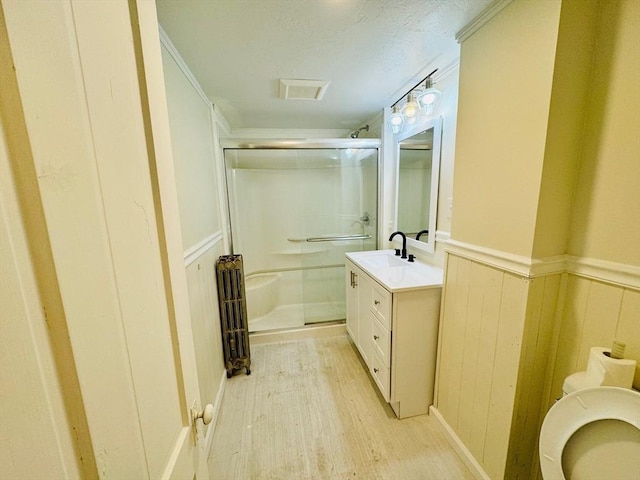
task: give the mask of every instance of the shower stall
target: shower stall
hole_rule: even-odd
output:
[[[251,332],[300,327],[345,320],[345,289],[344,252],[377,249],[379,139],[341,139],[321,141],[223,142],[233,254],[243,254],[249,328]]]

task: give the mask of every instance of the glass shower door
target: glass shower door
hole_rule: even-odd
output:
[[[313,152],[334,159],[332,166],[309,177],[301,192],[305,213],[303,219],[308,247],[319,251],[316,256],[303,256],[302,261],[304,267],[302,279],[304,319],[306,325],[341,320],[346,318],[344,261],[346,252],[376,249],[378,160],[377,149],[338,149]]]
[[[321,148],[315,146],[311,148],[225,148],[225,156],[232,236],[233,251],[243,255],[244,261],[250,331],[298,327],[345,318],[344,252],[376,249],[377,222],[378,148]]]

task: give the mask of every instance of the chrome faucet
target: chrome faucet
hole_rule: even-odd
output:
[[[406,260],[407,256],[406,241],[406,236],[403,232],[399,231],[394,232],[390,235],[389,240],[391,242],[396,235],[401,235],[403,240],[402,249],[402,253],[401,258]],[[396,248],[396,255],[400,255],[400,251]]]
[[[416,236],[416,240],[420,240],[420,238],[423,234],[427,234],[428,236],[429,230],[422,230],[418,232]]]

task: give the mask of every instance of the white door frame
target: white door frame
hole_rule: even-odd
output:
[[[14,185],[23,201],[21,213],[26,224],[32,261],[45,311],[57,316],[47,319],[58,375],[75,377],[81,395],[67,393],[68,428],[76,433],[75,458],[87,475],[102,478],[171,478],[207,480],[206,455],[202,433],[193,428],[192,408],[201,409],[183,258],[155,5],[152,0],[117,0],[102,2],[79,0],[29,1],[1,0],[7,38],[0,38],[10,46],[19,98],[7,115],[22,128],[5,129]],[[68,345],[59,345],[52,341],[64,328]],[[77,429],[78,417],[84,420],[85,428]],[[62,356],[71,354],[70,362],[60,362]]]

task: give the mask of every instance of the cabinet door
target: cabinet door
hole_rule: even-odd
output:
[[[346,329],[352,339],[357,346],[358,343],[358,328],[359,306],[359,295],[357,281],[357,269],[348,259],[345,263],[346,284]]]

